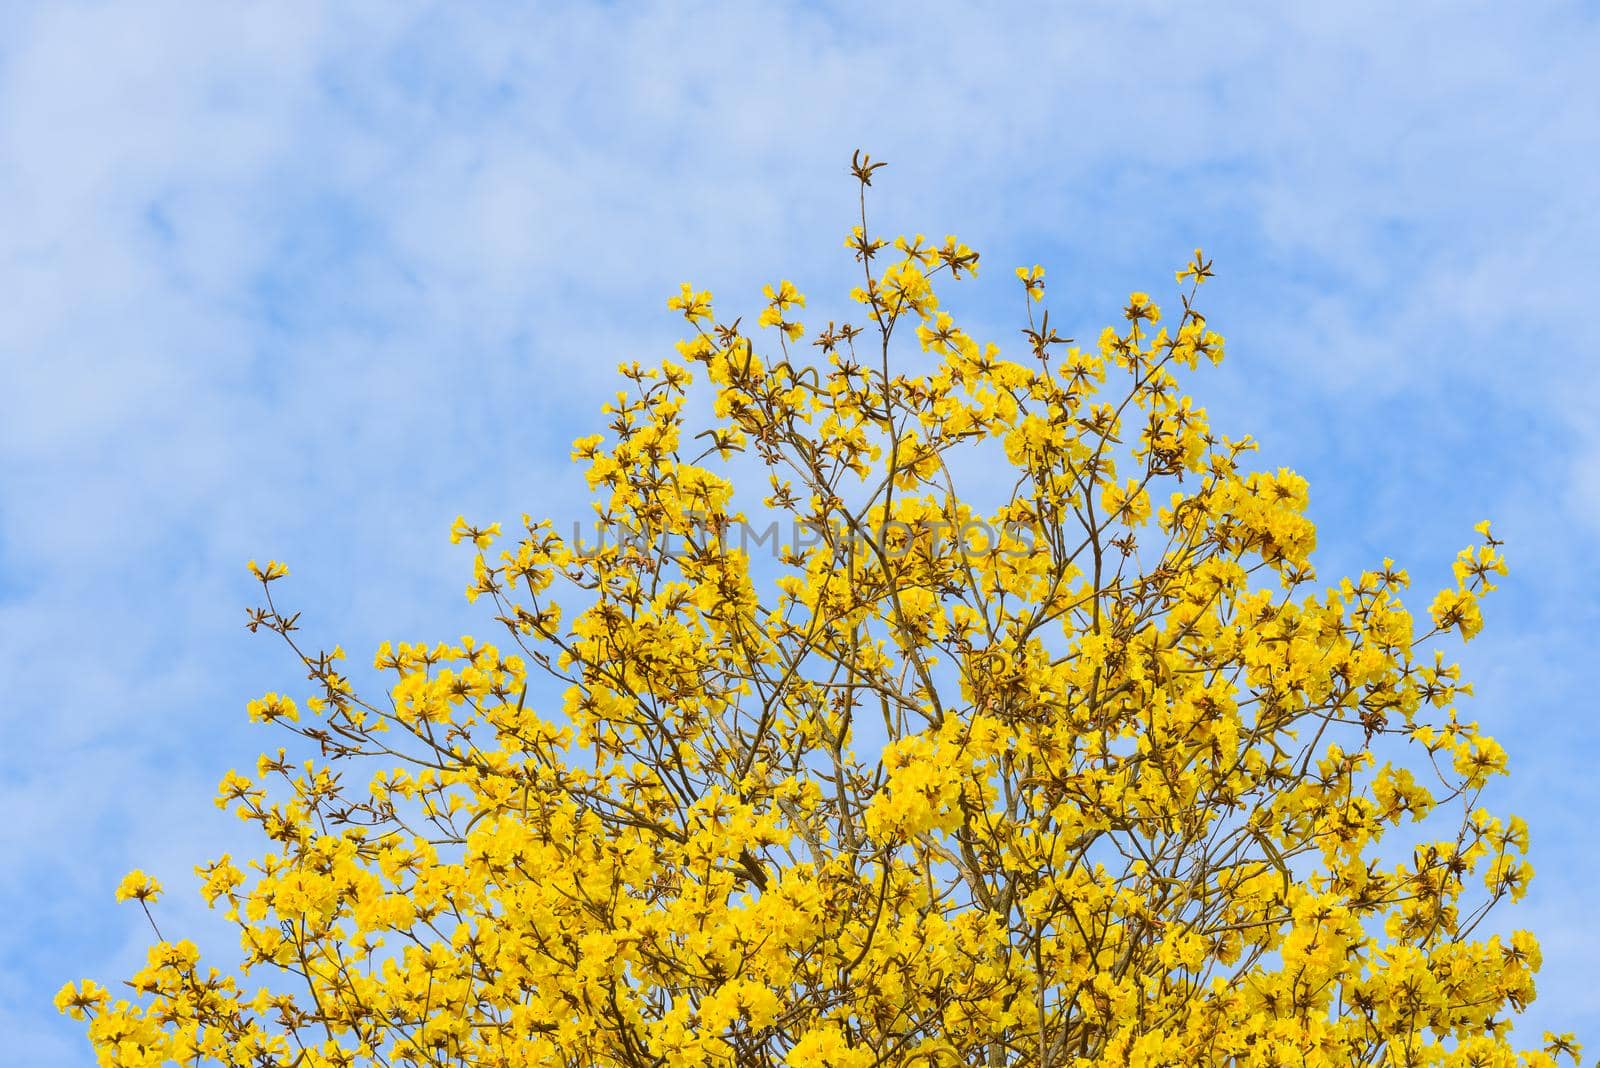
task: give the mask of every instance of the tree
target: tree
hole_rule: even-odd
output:
[[[287,569],[251,564],[265,596],[248,625],[282,635],[316,684],[305,702],[269,693],[248,711],[295,734],[312,759],[262,756],[253,779],[230,771],[217,798],[266,835],[268,852],[242,869],[225,856],[198,869],[205,898],[240,926],[246,983],[203,966],[192,943],[159,941],[124,1001],[92,983],[64,987],[58,1004],[87,1023],[104,1064],[354,1065],[1153,1065],[1513,1064],[1508,1023],[1533,996],[1540,949],[1529,933],[1474,937],[1492,906],[1527,889],[1527,827],[1478,807],[1505,753],[1455,710],[1470,688],[1441,646],[1480,630],[1480,600],[1506,565],[1486,522],[1420,625],[1401,603],[1409,577],[1392,562],[1324,589],[1316,585],[1306,482],[1290,471],[1248,472],[1249,439],[1217,436],[1183,385],[1224,348],[1193,300],[1213,267],[1197,250],[1174,323],[1142,292],[1087,349],[1050,326],[1042,268],[1017,269],[1028,314],[1023,358],[1008,360],[958,327],[932,286],[977,274],[979,255],[955,239],[879,238],[867,227],[866,191],[880,163],[856,157],[862,215],[846,242],[862,269],[858,321],[806,334],[793,284],[768,285],[756,333],[714,316],[710,294],[686,285],[670,302],[692,331],[659,367],[627,364],[607,432],[577,441],[604,535],[590,541],[530,518],[511,548],[492,553],[500,525],[454,527],[476,550],[469,597],[491,601],[505,644],[384,644],[375,656],[388,696],[363,700],[334,652],[308,654],[274,592]],[[763,529],[735,502],[733,474],[764,484]],[[1579,1055],[1570,1035],[1551,1036],[1521,1064]],[[136,871],[118,893],[149,907],[160,887]],[[540,691],[562,693],[560,712],[540,710]]]

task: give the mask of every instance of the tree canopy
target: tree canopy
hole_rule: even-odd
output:
[[[372,660],[382,697],[362,697],[340,651],[310,652],[282,599],[284,565],[252,566],[264,594],[249,626],[282,635],[312,678],[309,695],[265,694],[248,711],[294,736],[247,775],[229,772],[217,796],[263,838],[262,855],[239,865],[228,855],[199,867],[203,896],[240,928],[240,970],[211,968],[191,942],[159,940],[125,995],[88,982],[64,987],[57,1004],[86,1023],[103,1064],[565,1066],[1191,1065],[1547,1065],[1578,1052],[1569,1034],[1516,1054],[1508,1028],[1534,994],[1535,937],[1484,926],[1492,908],[1528,888],[1527,826],[1480,805],[1506,754],[1456,707],[1471,689],[1447,650],[1481,629],[1480,601],[1506,566],[1487,522],[1422,614],[1403,606],[1409,575],[1391,560],[1327,585],[1315,574],[1307,482],[1290,470],[1251,470],[1252,439],[1215,432],[1190,390],[1225,347],[1196,301],[1213,265],[1197,250],[1167,308],[1136,292],[1095,341],[1080,345],[1051,325],[1043,268],[1016,269],[1026,326],[1012,356],[964,331],[934,289],[978,275],[979,255],[955,238],[881,237],[868,225],[867,193],[880,163],[856,157],[861,213],[845,243],[861,270],[850,321],[805,326],[806,299],[789,280],[768,285],[753,330],[688,283],[667,303],[687,324],[675,358],[626,366],[602,431],[573,445],[595,497],[595,538],[528,516],[517,535],[459,520],[451,536],[475,549],[469,596],[489,607],[496,641],[384,643]],[[117,892],[152,911],[161,888],[137,871]]]

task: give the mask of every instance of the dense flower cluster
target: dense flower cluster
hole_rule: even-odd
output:
[[[1480,600],[1506,565],[1486,523],[1421,622],[1401,602],[1410,579],[1390,561],[1356,578],[1317,586],[1305,480],[1242,467],[1252,444],[1215,434],[1182,381],[1224,348],[1193,300],[1212,267],[1199,253],[1177,278],[1188,287],[1175,319],[1140,292],[1093,345],[1078,347],[1033,313],[1046,296],[1043,268],[1018,269],[1029,319],[1019,361],[968,335],[941,303],[933,283],[977,273],[979,255],[955,239],[873,238],[864,211],[846,243],[862,266],[859,322],[807,332],[793,283],[770,284],[754,337],[687,283],[669,303],[691,327],[676,360],[627,367],[606,431],[574,444],[613,542],[580,548],[532,518],[503,551],[499,525],[454,527],[476,553],[469,596],[492,602],[504,643],[383,644],[374,658],[388,697],[364,700],[333,653],[304,653],[272,594],[287,568],[251,565],[267,597],[250,621],[287,639],[317,684],[302,701],[267,693],[249,713],[320,747],[315,761],[263,755],[252,776],[229,772],[218,797],[271,843],[259,859],[201,866],[202,894],[240,927],[241,975],[203,967],[191,942],[158,942],[124,998],[90,982],[64,988],[58,1005],[86,1023],[103,1064],[596,1066],[793,1065],[1547,1065],[1578,1052],[1569,1034],[1518,1055],[1505,1037],[1514,1013],[1532,999],[1540,949],[1529,933],[1475,936],[1491,906],[1528,888],[1527,827],[1479,808],[1479,794],[1506,757],[1455,705],[1470,690],[1443,647],[1480,629]],[[757,561],[722,535],[738,521],[733,473],[765,479],[764,509],[821,532],[813,544]],[[148,906],[160,887],[135,872],[117,893]],[[541,677],[565,697],[560,709],[536,707]],[[892,341],[911,335],[918,351],[892,357]],[[980,519],[989,545],[959,536]],[[856,164],[863,195],[877,164]]]

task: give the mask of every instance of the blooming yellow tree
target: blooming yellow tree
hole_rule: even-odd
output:
[[[1548,1065],[1579,1054],[1570,1034],[1514,1053],[1507,1030],[1533,994],[1540,950],[1530,933],[1489,934],[1489,910],[1526,892],[1526,825],[1480,808],[1480,791],[1506,767],[1503,750],[1456,711],[1469,688],[1445,650],[1480,630],[1480,599],[1506,567],[1487,523],[1421,620],[1402,605],[1408,575],[1389,560],[1356,578],[1318,584],[1305,481],[1290,471],[1249,471],[1250,440],[1215,434],[1187,386],[1224,348],[1194,299],[1213,271],[1200,253],[1180,272],[1180,314],[1137,292],[1095,343],[1080,348],[1050,325],[1042,268],[1017,269],[1028,320],[1016,359],[964,332],[933,288],[978,273],[978,254],[958,241],[875,237],[864,204],[877,163],[855,159],[862,215],[846,242],[861,270],[855,322],[807,331],[793,284],[769,285],[755,331],[714,313],[710,294],[687,285],[669,303],[689,325],[674,360],[627,367],[604,433],[578,440],[603,537],[577,538],[535,519],[497,552],[500,526],[457,523],[453,536],[477,549],[468,596],[491,605],[498,642],[383,644],[374,657],[386,696],[360,697],[339,652],[306,653],[276,595],[287,569],[252,565],[265,597],[249,624],[283,636],[314,680],[308,696],[264,695],[248,711],[298,737],[244,775],[229,772],[218,797],[264,837],[264,854],[240,866],[227,855],[197,869],[205,898],[240,928],[238,972],[204,966],[191,942],[159,940],[125,996],[86,981],[62,989],[59,1006],[86,1023],[103,1065],[351,1066],[1008,1065]],[[118,891],[158,917],[158,884],[135,871]],[[735,500],[734,474],[765,497]]]

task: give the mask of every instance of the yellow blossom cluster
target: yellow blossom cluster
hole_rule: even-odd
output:
[[[228,855],[196,869],[204,899],[239,929],[238,969],[204,968],[192,943],[159,941],[123,996],[90,982],[67,984],[56,1004],[86,1025],[103,1066],[218,1064],[241,1068],[778,1066],[1547,1066],[1579,1054],[1571,1034],[1517,1053],[1507,1029],[1533,996],[1540,949],[1531,934],[1482,927],[1493,906],[1528,889],[1527,825],[1481,806],[1506,753],[1457,710],[1471,690],[1445,650],[1482,627],[1481,600],[1506,564],[1486,524],[1419,626],[1402,600],[1411,578],[1392,563],[1319,586],[1307,483],[1290,470],[1249,471],[1250,440],[1217,434],[1187,382],[1225,349],[1194,301],[1212,266],[1197,250],[1176,317],[1139,292],[1093,344],[1080,347],[1049,324],[1042,268],[1017,269],[1028,323],[1018,359],[964,331],[934,286],[978,273],[979,255],[956,239],[874,238],[864,210],[846,241],[860,267],[859,320],[807,333],[792,281],[765,287],[768,350],[688,283],[668,302],[692,332],[660,366],[624,365],[606,429],[573,444],[609,539],[578,545],[530,516],[515,536],[457,519],[450,536],[475,552],[469,597],[492,606],[501,642],[384,643],[372,660],[382,698],[360,697],[339,651],[310,653],[273,596],[283,565],[253,566],[265,599],[250,624],[282,635],[315,683],[301,701],[269,692],[248,714],[292,735],[303,757],[280,750],[223,779],[217,798],[262,836],[263,852],[239,865]],[[753,468],[769,487],[761,506],[812,536],[780,539],[769,561],[729,534],[751,522],[734,491]],[[161,888],[135,871],[116,893],[149,907]],[[853,162],[863,193],[879,163]]]

